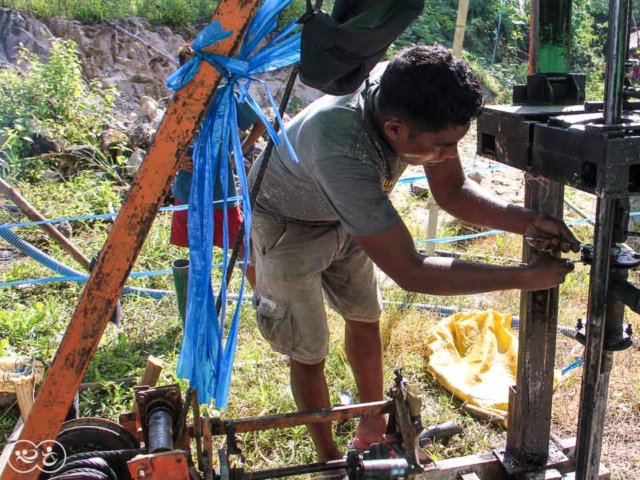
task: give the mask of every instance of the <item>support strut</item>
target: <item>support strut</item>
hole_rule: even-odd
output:
[[[545,466],[549,457],[549,440],[551,425],[551,417],[559,296],[559,287],[554,289],[531,292],[523,292],[521,298],[521,316],[517,369],[516,390],[512,389],[509,399],[509,416],[505,467],[510,465],[516,470],[531,470]],[[562,218],[563,208],[564,185],[539,178],[525,178],[525,206],[538,212]],[[523,249],[523,261],[530,260],[533,250],[526,242]]]
[[[587,340],[578,427],[576,478],[580,480],[591,480],[597,478],[600,466],[604,421],[609,385],[610,374],[613,362],[613,352],[603,350],[607,330],[611,333],[616,324],[622,325],[624,314],[624,304],[615,298],[610,288],[611,277],[610,254],[612,244],[627,226],[619,224],[629,219],[621,200],[598,198],[594,243],[596,249],[590,275],[589,301],[587,315]],[[621,123],[623,100],[623,89],[629,34],[630,0],[610,0],[604,114],[604,125],[614,125]]]

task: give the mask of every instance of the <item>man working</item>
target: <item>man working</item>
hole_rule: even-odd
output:
[[[381,298],[374,270],[374,263],[406,291],[447,296],[512,289],[533,290],[553,288],[562,282],[573,266],[545,254],[523,267],[494,266],[443,258],[427,258],[417,253],[411,235],[387,196],[408,164],[423,166],[434,198],[444,210],[466,222],[549,240],[533,245],[542,249],[578,250],[578,242],[562,221],[496,199],[464,176],[456,147],[482,109],[482,91],[468,63],[455,59],[442,47],[415,46],[400,53],[390,62],[379,80],[373,75],[357,94],[341,97],[322,97],[297,115],[286,129],[300,162],[293,163],[284,147],[275,150],[264,179],[254,214],[252,231],[257,277],[256,304],[260,331],[276,351],[289,355],[292,393],[300,411],[331,406],[323,369],[329,338],[323,298],[345,319],[345,350],[354,374],[361,403],[383,400],[382,348],[380,332]],[[308,426],[320,458],[323,462],[342,456],[334,443],[330,424]],[[363,417],[356,428],[356,446],[362,448],[381,440],[386,426],[383,417]],[[250,172],[250,182],[254,181],[262,157]]]

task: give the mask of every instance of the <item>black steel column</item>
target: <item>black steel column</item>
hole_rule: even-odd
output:
[[[581,397],[577,444],[576,478],[580,480],[597,479],[600,465],[603,430],[611,368],[613,363],[613,352],[603,352],[606,324],[621,323],[621,318],[624,314],[624,306],[613,297],[609,291],[611,277],[610,266],[610,254],[615,232],[621,232],[620,225],[616,225],[616,216],[618,221],[625,217],[620,200],[598,198],[597,217],[594,241],[595,248],[594,259],[591,269],[586,336],[587,340]],[[609,9],[609,21],[604,118],[606,124],[616,124],[621,122],[623,93],[624,69],[626,58],[629,26],[630,0],[610,0]]]
[[[611,269],[611,247],[616,243],[623,242],[628,221],[628,201],[619,199],[598,199],[598,208],[594,244],[596,248],[591,273],[586,337],[587,343],[581,397],[577,444],[576,479],[598,479],[610,374],[614,359],[614,351],[607,351],[622,335],[625,305],[616,298],[611,287],[615,282],[627,281],[628,269]]]
[[[596,479],[598,474],[602,441],[604,414],[606,404],[612,353],[606,352],[603,357],[604,326],[606,317],[610,267],[610,253],[614,223],[614,200],[606,199],[598,199],[594,244],[596,249],[590,275],[589,299],[587,317],[587,341],[581,397],[577,444],[576,479]]]
[[[629,24],[631,0],[610,0],[609,7],[608,39],[605,78],[604,120],[607,125],[620,123],[622,114],[624,77],[629,37]]]
[[[521,298],[521,316],[516,387],[510,391],[508,432],[505,456],[517,465],[516,469],[530,470],[546,464],[549,456],[549,438],[550,434],[554,368],[559,296],[559,288],[550,290],[531,292],[523,292]],[[570,55],[570,24],[571,0],[531,0],[530,9],[529,75],[552,70],[553,50],[562,57],[567,69]],[[538,212],[563,217],[564,185],[541,178],[525,178],[525,206]],[[526,242],[523,248],[523,260],[528,261],[534,251]]]
[[[515,395],[511,394],[509,399],[508,430],[506,455],[517,462],[520,468],[527,470],[546,464],[549,453],[549,445],[558,311],[559,289],[555,289],[532,292],[523,292],[521,298],[521,317],[519,339],[517,380]],[[527,208],[561,218],[563,214],[564,185],[539,178],[527,179],[525,181],[525,204]],[[523,249],[523,258],[527,262],[534,251],[526,242]]]

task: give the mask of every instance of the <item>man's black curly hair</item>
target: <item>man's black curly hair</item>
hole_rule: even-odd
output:
[[[421,132],[436,132],[452,126],[464,125],[481,114],[483,103],[483,92],[472,69],[465,61],[455,59],[449,51],[443,47],[418,45],[406,49],[398,54],[391,60],[381,78],[377,104],[384,114],[395,115],[409,123],[412,128]]]

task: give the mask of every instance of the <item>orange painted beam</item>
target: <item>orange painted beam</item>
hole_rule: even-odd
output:
[[[175,176],[181,158],[201,121],[220,79],[218,72],[204,61],[197,76],[175,95],[155,136],[155,140],[139,170],[129,191],[127,197],[106,241],[96,266],[90,277],[51,367],[44,378],[28,420],[20,436],[20,440],[28,440],[37,445],[46,440],[57,438],[61,426],[109,320],[154,220]],[[257,9],[260,0],[222,0],[213,18],[219,21],[224,29],[233,33],[230,37],[211,47],[210,51],[227,57],[235,54],[249,21]],[[38,468],[29,473],[18,473],[8,465],[1,473],[0,480],[23,480],[36,479],[39,474]]]

